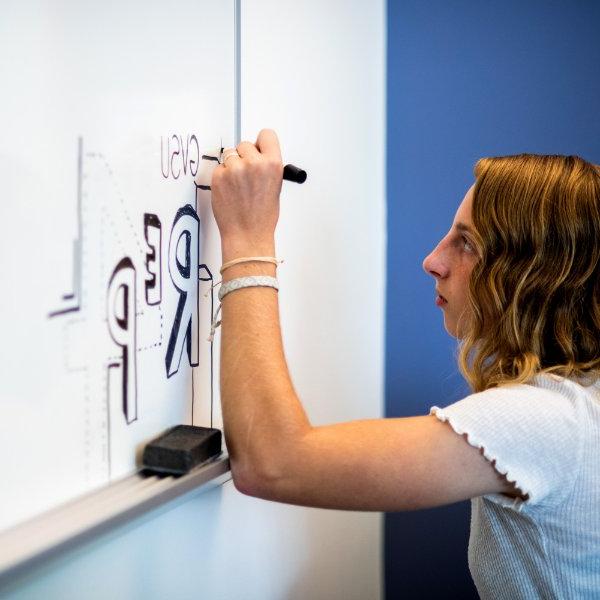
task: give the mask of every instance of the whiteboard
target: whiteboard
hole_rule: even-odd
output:
[[[171,2],[12,2],[4,5],[0,29],[0,70],[5,91],[0,98],[0,111],[5,117],[0,149],[2,167],[0,309],[3,319],[0,409],[0,453],[4,458],[0,513],[1,530],[68,499],[134,471],[144,443],[174,423],[222,426],[218,400],[217,346],[207,341],[217,296],[212,289],[220,264],[219,235],[210,210],[210,176],[222,147],[234,144],[236,117],[235,85],[234,0]]]

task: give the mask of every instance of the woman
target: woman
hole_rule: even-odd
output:
[[[422,265],[434,277],[447,331],[460,340],[459,365],[474,393],[444,409],[433,407],[427,416],[359,421],[315,428],[310,424],[290,380],[282,348],[276,290],[272,287],[277,265],[247,258],[275,256],[274,233],[278,218],[282,168],[276,133],[263,129],[255,144],[244,142],[224,153],[224,163],[215,169],[212,183],[213,209],[221,233],[224,271],[221,389],[224,424],[235,486],[243,493],[289,503],[343,509],[390,511],[416,510],[473,498],[469,562],[480,596],[494,598],[583,598],[600,592],[600,384],[596,384],[600,369],[600,169],[576,157],[524,155],[480,160],[475,169],[476,180],[459,206],[451,229]]]

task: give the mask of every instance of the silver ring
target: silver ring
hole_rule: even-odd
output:
[[[226,164],[225,163],[229,157],[235,156],[240,157],[239,153],[235,150],[232,150],[223,157],[222,164]]]

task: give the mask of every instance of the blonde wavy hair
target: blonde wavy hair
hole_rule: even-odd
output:
[[[475,392],[510,383],[524,383],[540,373],[553,373],[561,376],[581,378],[584,384],[591,384],[600,374],[600,168],[576,156],[522,154],[513,156],[483,158],[476,163],[472,214],[478,260],[471,274],[469,286],[469,324],[457,350],[460,371]]]

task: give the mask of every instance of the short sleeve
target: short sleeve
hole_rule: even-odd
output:
[[[526,501],[510,498],[502,494],[488,494],[485,498],[507,507],[521,510],[523,505],[554,505],[568,494],[574,483],[580,462],[581,438],[576,398],[550,385],[543,387],[525,384],[511,384],[473,394],[445,408],[432,407],[430,413],[451,426],[458,435],[466,434],[468,443],[482,450],[485,457],[490,461],[495,461],[495,469],[518,487],[527,497]]]

